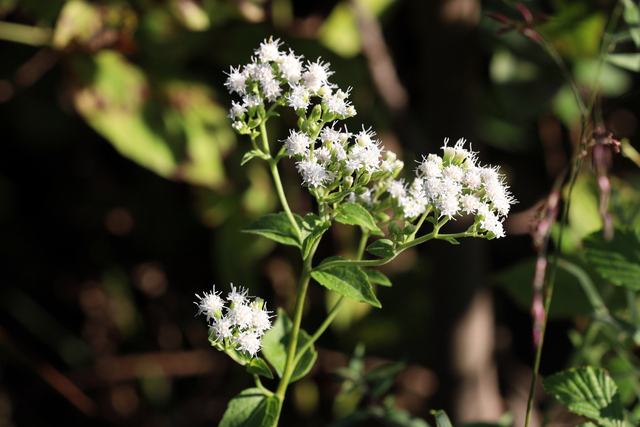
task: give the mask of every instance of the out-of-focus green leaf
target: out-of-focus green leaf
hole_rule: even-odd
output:
[[[630,28],[630,34],[636,46],[636,47],[640,47],[640,9],[637,3],[632,0],[623,0],[622,3],[625,9],[624,8],[623,18]]]
[[[584,253],[586,258],[589,262],[601,276],[615,284],[636,291],[640,290],[640,230],[624,230],[616,229],[613,240],[609,241],[605,240],[601,232],[596,232],[588,236],[584,242]]]
[[[121,154],[166,178],[187,181],[193,184],[214,187],[221,185],[225,176],[222,163],[223,158],[234,143],[235,137],[227,125],[226,111],[214,101],[205,85],[173,81],[152,86],[143,72],[124,58],[120,53],[112,50],[102,50],[91,58],[77,56],[72,64],[77,80],[73,94],[76,109],[92,127],[110,141]]]
[[[437,427],[452,427],[451,421],[449,419],[446,413],[442,410],[432,410],[431,412],[432,414],[435,418]]]
[[[391,287],[392,283],[387,276],[378,270],[372,269],[363,269],[363,270],[367,276],[370,283],[377,284],[382,286]]]
[[[60,14],[54,31],[52,43],[55,48],[60,49],[79,47],[84,51],[95,52],[107,46],[111,46],[124,39],[129,43],[138,21],[137,16],[133,9],[126,3],[106,5],[99,5],[79,0],[74,0],[66,2]]]
[[[640,53],[619,53],[615,54],[611,54],[607,55],[606,60],[610,63],[619,67],[632,71],[636,72],[640,72]]]
[[[631,78],[627,72],[605,63],[599,68],[599,61],[588,59],[575,62],[573,73],[576,80],[587,87],[591,87],[597,77],[599,77],[598,88],[603,95],[611,97],[616,97],[621,95],[628,91],[633,83]]]
[[[176,18],[188,29],[194,31],[203,31],[208,29],[210,25],[209,17],[198,2],[191,0],[170,0],[168,5],[170,10],[171,10]]]
[[[279,413],[279,399],[275,395],[267,396],[257,388],[250,388],[244,390],[237,396],[231,400],[219,425],[221,427],[267,427],[276,426]]]
[[[616,384],[604,369],[588,366],[579,368],[572,368],[548,377],[543,380],[543,385],[546,391],[567,407],[572,412],[595,420],[601,425],[607,427],[622,427],[624,423],[624,417]]]
[[[319,41],[328,48],[345,58],[351,58],[359,54],[362,48],[362,43],[359,30],[352,12],[347,2],[342,2],[337,5],[325,22],[320,33]]]

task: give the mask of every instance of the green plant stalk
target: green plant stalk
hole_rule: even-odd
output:
[[[300,350],[294,361],[294,365],[296,365],[306,350],[317,341],[317,340],[326,330],[335,318],[346,297],[342,294],[338,300],[334,305],[323,322],[310,339]],[[363,230],[356,255],[356,260],[359,260],[363,257],[367,242],[370,235],[367,231]]]
[[[567,69],[562,59],[553,46],[546,37],[542,37],[543,47],[552,57],[568,80],[582,114],[582,122],[580,140],[575,153],[571,168],[570,181],[566,198],[566,202],[563,207],[562,218],[559,226],[557,248],[553,255],[548,277],[545,281],[545,291],[544,316],[540,333],[540,341],[537,348],[526,414],[525,427],[529,427],[540,364],[549,311],[553,293],[560,251],[562,247],[565,226],[567,225],[570,206],[571,196],[582,162],[582,158],[579,154],[582,148],[580,144],[585,140],[587,129],[587,123],[595,103],[597,88],[603,64],[606,58],[609,38],[608,33],[610,29],[614,28],[621,11],[619,3],[612,13],[610,21],[604,33],[600,51],[597,73],[587,104],[583,102],[579,89]]]
[[[300,242],[302,241],[302,234],[297,222],[296,222],[287,200],[279,173],[277,166],[278,161],[271,157],[267,134],[266,126],[265,124],[266,120],[262,120],[259,126],[260,128],[260,132],[264,153],[270,157],[267,160],[279,200],[289,220],[293,227]]]

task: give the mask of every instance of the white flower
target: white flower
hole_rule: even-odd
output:
[[[235,288],[233,284],[230,284],[232,291],[228,295],[226,299],[235,305],[240,305],[245,304],[248,298],[247,295],[248,290],[241,287]]]
[[[290,85],[298,84],[302,76],[302,70],[303,66],[300,58],[302,57],[298,57],[291,51],[285,55],[281,55],[278,61],[279,66],[279,70],[283,78],[286,79]]]
[[[266,310],[266,304],[261,309],[257,307],[252,303],[253,313],[251,325],[252,328],[258,335],[262,335],[267,330],[271,328],[270,312]]]
[[[399,180],[393,180],[388,184],[387,190],[390,194],[393,199],[399,199],[405,197],[407,193],[404,184],[404,179]]]
[[[306,133],[300,132],[295,132],[294,130],[290,130],[290,135],[286,138],[284,142],[286,151],[289,153],[289,157],[294,156],[305,156],[308,154],[309,148],[312,142]]]
[[[248,305],[244,304],[235,304],[233,308],[229,310],[228,316],[239,328],[243,329],[247,327],[251,324],[253,316],[253,312],[252,308]]]
[[[308,62],[307,69],[302,75],[302,81],[304,85],[309,91],[316,92],[323,86],[328,84],[328,78],[333,72],[329,71],[329,63],[323,64],[319,59],[314,63]]]
[[[233,333],[234,323],[229,317],[223,316],[218,319],[214,319],[214,322],[210,326],[214,333],[216,337],[215,341],[233,338]]]
[[[331,180],[330,176],[321,164],[317,163],[316,159],[305,159],[296,163],[296,167],[303,178],[303,184],[307,184],[316,188],[324,185],[324,183]]]
[[[263,43],[261,43],[259,48],[254,52],[259,58],[262,62],[276,61],[280,58],[281,54],[279,51],[279,48],[282,44],[279,39],[273,40],[271,39],[268,41],[265,39]]]
[[[292,85],[292,89],[286,97],[287,102],[288,100],[288,105],[297,110],[301,108],[306,111],[310,101],[310,94],[309,89],[301,85]]]
[[[224,301],[220,297],[220,292],[216,293],[215,285],[210,293],[204,292],[202,297],[196,294],[200,302],[195,302],[199,309],[197,315],[201,314],[205,314],[208,321],[214,318],[217,312],[219,312],[223,309],[224,305]]]
[[[246,113],[247,111],[246,107],[242,104],[232,101],[232,106],[227,117],[228,117],[234,120],[239,118],[243,116],[242,115]]]
[[[226,86],[230,93],[236,92],[240,94],[246,94],[246,81],[248,77],[245,73],[231,67],[230,73],[224,73],[228,75],[227,80],[224,85]]]
[[[240,332],[236,340],[237,346],[238,346],[237,350],[241,352],[248,352],[253,358],[260,351],[261,347],[261,340],[259,335],[255,331],[251,330]]]

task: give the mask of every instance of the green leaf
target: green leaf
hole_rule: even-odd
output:
[[[611,54],[607,55],[606,60],[610,63],[619,67],[632,71],[636,72],[640,72],[640,53],[620,53],[616,54]]]
[[[370,393],[373,398],[378,398],[388,391],[390,387],[394,384],[396,378],[405,367],[404,362],[396,362],[383,365],[373,369],[365,375],[365,379],[370,385]]]
[[[261,217],[256,221],[250,225],[240,230],[246,233],[257,234],[283,244],[292,246],[301,247],[298,237],[294,228],[285,212],[273,214],[268,214]],[[293,214],[299,226],[302,224],[302,218],[295,214]]]
[[[456,245],[461,244],[455,238],[449,237],[444,237],[438,236],[437,239],[446,241],[451,244]]]
[[[640,230],[626,230],[616,229],[614,237],[612,241],[606,241],[602,235],[602,232],[596,232],[589,235],[584,241],[584,254],[587,260],[601,276],[615,284],[636,291],[640,291]]]
[[[277,319],[272,328],[265,333],[262,342],[263,347],[262,354],[272,366],[281,379],[284,372],[286,360],[286,353],[290,340],[291,332],[293,325],[292,321],[283,309],[278,309],[278,314]],[[317,357],[317,353],[312,344],[302,356],[295,368],[290,382],[296,381],[306,375],[313,366]],[[298,335],[296,358],[299,353],[299,351],[311,338],[305,331],[301,329]]]
[[[333,212],[337,214],[335,220],[338,222],[349,225],[357,225],[372,231],[379,231],[379,229],[370,213],[363,207],[356,203],[348,202],[340,205]]]
[[[303,259],[306,259],[309,255],[311,249],[317,241],[321,238],[325,231],[329,229],[331,225],[330,221],[321,222],[320,218],[316,214],[308,213],[304,218],[301,229],[303,242],[302,245],[302,253]]]
[[[435,418],[437,427],[452,427],[452,426],[451,422],[446,413],[442,410],[432,410],[431,413]]]
[[[370,283],[376,284],[387,287],[391,287],[392,283],[387,276],[386,276],[378,270],[372,269],[363,269]]]
[[[640,9],[636,3],[632,0],[623,0],[624,9],[623,18],[629,26],[630,34],[636,46],[636,47],[640,47],[640,30],[638,27],[640,24]]]
[[[249,161],[255,157],[262,157],[262,153],[256,150],[251,150],[247,152],[246,152],[243,157],[241,161],[241,166],[245,164]]]
[[[279,413],[279,399],[275,395],[267,396],[261,392],[258,388],[250,388],[244,390],[237,396],[230,401],[221,421],[218,427],[269,427],[276,426]]]
[[[390,257],[395,256],[395,249],[394,244],[391,240],[387,239],[380,239],[375,241],[366,248],[367,251],[372,254],[381,257]]]
[[[311,271],[311,277],[323,286],[340,294],[360,302],[364,302],[376,307],[381,307],[380,303],[373,293],[370,282],[368,281],[367,276],[359,267],[353,266],[339,266],[317,271]],[[342,258],[336,257],[332,257],[322,261],[324,262]]]
[[[221,185],[226,180],[223,159],[234,145],[236,138],[229,126],[225,108],[215,102],[213,94],[205,84],[175,80],[163,80],[151,82],[142,70],[117,51],[104,48],[94,55],[77,55],[72,57],[69,64],[78,81],[71,92],[75,108],[88,124],[104,137],[124,156],[168,179],[184,181],[213,188]]]
[[[543,385],[546,391],[567,407],[573,413],[587,417],[596,421],[601,425],[607,427],[624,427],[624,417],[619,395],[617,393],[617,386],[604,369],[587,366],[579,368],[572,368],[543,379]]]
[[[255,357],[257,358],[253,358],[247,366],[247,372],[251,374],[255,374],[263,376],[270,379],[273,379],[273,374],[264,360],[259,357]]]

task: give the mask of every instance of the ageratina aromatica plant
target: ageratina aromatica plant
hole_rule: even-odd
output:
[[[249,298],[246,290],[233,288],[225,301],[215,289],[198,298],[199,313],[208,317],[211,345],[228,354],[254,376],[256,387],[245,390],[230,402],[221,425],[241,425],[248,422],[264,426],[277,425],[288,386],[309,372],[317,356],[314,344],[335,317],[346,297],[380,307],[371,284],[390,285],[389,280],[374,267],[387,263],[408,248],[436,238],[454,243],[461,237],[499,238],[504,236],[502,222],[515,202],[496,167],[480,166],[476,155],[462,138],[452,145],[445,141],[441,155],[429,154],[418,164],[410,178],[399,178],[404,165],[393,152],[385,150],[372,128],[351,132],[341,122],[357,114],[349,99],[350,88],[344,90],[329,82],[332,73],[328,64],[318,60],[313,62],[282,48],[282,42],[271,39],[260,44],[249,64],[230,70],[225,86],[236,97],[229,111],[233,129],[246,136],[252,145],[241,162],[259,158],[268,164],[283,212],[265,215],[244,230],[299,249],[302,267],[297,290],[295,309],[291,316],[279,309],[274,323],[262,300]],[[355,259],[334,256],[318,261],[313,258],[324,234],[336,222],[360,228],[360,241]],[[310,334],[301,329],[303,306],[308,287],[312,281],[338,293],[340,297],[318,329]],[[317,211],[301,216],[291,211],[278,170],[280,161],[294,161],[302,183],[316,201]],[[278,110],[292,108],[298,117],[297,125],[283,141],[269,140],[266,121],[279,116]],[[442,234],[441,229],[448,221],[464,215],[474,216],[474,221],[466,231],[453,234]],[[274,391],[261,384],[260,376],[279,379]]]

